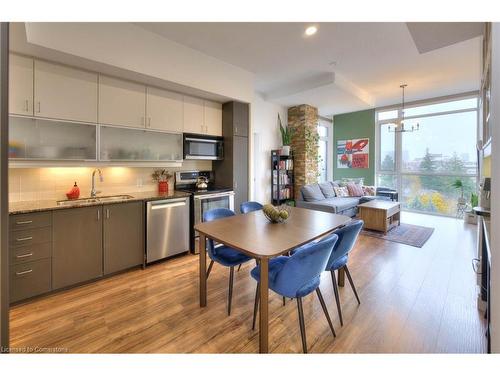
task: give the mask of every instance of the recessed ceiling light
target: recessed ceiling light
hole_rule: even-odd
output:
[[[315,26],[310,26],[306,28],[305,33],[306,36],[310,36],[314,35],[317,31],[317,27]]]

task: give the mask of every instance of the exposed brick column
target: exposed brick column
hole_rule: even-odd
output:
[[[312,147],[307,147],[306,142],[307,138],[311,139],[311,135],[317,134],[318,114],[318,109],[309,105],[305,104],[288,108],[288,126],[293,128],[293,134],[291,147],[294,157],[294,192],[296,200],[300,193],[300,188],[305,185],[317,182],[318,178],[318,150],[317,145]]]

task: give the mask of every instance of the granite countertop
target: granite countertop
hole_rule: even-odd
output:
[[[190,196],[190,193],[178,191],[174,190],[164,194],[161,194],[156,191],[146,192],[136,192],[120,194],[115,195],[125,195],[132,196],[132,198],[127,199],[102,202],[97,200],[93,202],[75,202],[75,204],[67,205],[58,205],[56,200],[45,200],[29,201],[13,202],[9,203],[9,213],[10,215],[52,210],[69,209],[79,207],[84,207],[136,201],[146,201],[181,198]],[[84,199],[88,197],[81,197]]]

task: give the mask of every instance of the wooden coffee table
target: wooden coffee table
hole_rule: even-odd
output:
[[[385,232],[385,233],[393,227],[400,224],[400,203],[396,202],[380,200],[372,200],[372,201],[358,205],[359,212],[357,216],[364,221],[364,228],[379,231]]]

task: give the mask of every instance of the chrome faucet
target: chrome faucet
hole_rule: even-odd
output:
[[[91,190],[90,194],[91,198],[95,198],[98,193],[100,193],[100,191],[97,191],[95,188],[95,173],[98,172],[99,174],[99,178],[100,182],[103,182],[103,176],[101,170],[97,168],[92,172],[92,179]]]

